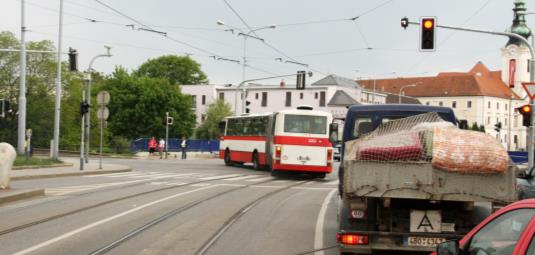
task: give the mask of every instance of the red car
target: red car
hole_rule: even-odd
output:
[[[436,254],[441,255],[535,255],[535,199],[526,199],[511,204],[492,214],[479,224],[460,240],[451,240],[438,245]]]

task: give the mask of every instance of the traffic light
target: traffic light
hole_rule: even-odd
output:
[[[80,111],[81,115],[83,115],[89,112],[89,107],[90,107],[89,103],[88,103],[84,101],[85,102],[81,102],[80,107]]]
[[[245,103],[246,107],[245,109],[245,113],[248,113],[246,114],[250,113],[250,108],[247,107],[252,103],[250,101],[246,101]]]
[[[70,48],[69,49],[69,54],[68,52],[69,60],[69,70],[72,71],[78,71],[77,68],[77,50]]]
[[[304,90],[306,85],[306,78],[305,80],[306,75],[306,71],[299,71],[297,72],[297,76],[296,89],[299,90]]]
[[[520,107],[516,108],[522,116],[523,118],[523,126],[529,127],[531,125],[531,121],[532,111],[531,105],[527,104],[529,105],[524,105]]]
[[[494,130],[499,133],[500,132],[502,127],[502,123],[500,122],[496,123],[494,126]]]
[[[434,17],[423,17],[425,18],[421,18],[421,24],[420,22],[421,30],[420,37],[421,41],[420,46],[420,51],[435,51],[435,40],[436,36],[435,32],[436,22],[436,18]]]

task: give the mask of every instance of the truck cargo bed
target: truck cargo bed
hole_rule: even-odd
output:
[[[430,162],[383,162],[344,160],[343,190],[345,195],[351,197],[373,197],[419,199],[434,200],[463,201],[509,203],[516,200],[515,173],[514,166],[510,166],[505,173],[493,174],[466,174],[455,172],[450,172],[433,168]]]

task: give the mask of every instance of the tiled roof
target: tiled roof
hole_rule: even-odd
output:
[[[344,91],[342,90],[337,90],[327,105],[330,106],[344,106],[357,105],[361,105],[358,102]]]
[[[417,98],[405,96],[401,96],[401,103],[404,104],[421,104],[421,103]],[[399,95],[397,94],[392,94],[388,93],[386,99],[386,104],[398,104],[399,102]]]
[[[479,62],[467,73],[451,72],[445,72],[433,77],[417,77],[376,80],[376,90],[396,94],[400,94],[400,88],[406,85],[412,84],[416,84],[416,87],[408,87],[403,89],[405,95],[416,97],[434,97],[457,96],[488,96],[511,99],[518,99],[519,98],[501,79],[501,72],[497,71],[490,71],[483,63]],[[374,80],[359,80],[358,83],[362,86],[368,89],[373,89]]]

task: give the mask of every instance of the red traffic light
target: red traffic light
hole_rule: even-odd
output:
[[[430,29],[434,27],[434,19],[424,19],[423,21],[423,25],[425,29]]]
[[[531,113],[531,105],[525,105],[518,108],[518,109],[521,114],[526,114]]]

